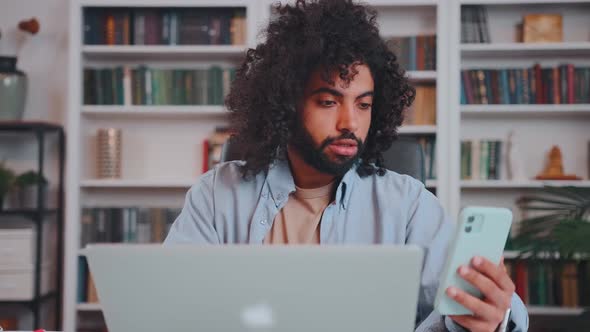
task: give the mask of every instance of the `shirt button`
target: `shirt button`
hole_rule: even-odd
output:
[[[283,194],[279,193],[277,196],[277,200],[280,201],[284,200],[283,199]]]
[[[266,225],[267,221],[266,220],[262,220],[261,219],[260,224],[265,225]]]

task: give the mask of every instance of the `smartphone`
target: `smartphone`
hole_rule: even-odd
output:
[[[470,206],[463,209],[460,215],[458,226],[450,246],[447,258],[440,281],[435,301],[435,309],[442,315],[469,315],[473,313],[446,295],[447,287],[453,286],[463,290],[478,298],[482,298],[481,292],[457,274],[457,270],[461,265],[470,266],[471,260],[474,256],[484,257],[495,264],[499,264],[503,253],[504,248],[512,223],[512,212],[506,208],[483,207]]]

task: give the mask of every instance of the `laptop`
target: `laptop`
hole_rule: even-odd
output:
[[[254,246],[248,245],[210,246],[114,245],[89,245],[85,251],[109,332],[220,331],[228,332],[241,331],[307,332],[386,331],[409,332],[414,330],[420,276],[422,265],[422,249],[412,246]]]

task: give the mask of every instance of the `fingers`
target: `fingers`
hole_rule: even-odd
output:
[[[514,292],[515,288],[514,284],[511,279],[508,275],[506,271],[505,267],[501,261],[501,266],[496,265],[490,261],[482,257],[475,256],[471,262],[475,270],[476,270],[488,277],[490,279],[503,290],[512,294]]]
[[[496,305],[501,308],[506,308],[510,304],[506,298],[506,292],[501,289],[490,279],[486,276],[479,272],[466,266],[463,266],[458,269],[458,274],[465,280],[481,291],[486,301]]]
[[[469,331],[489,331],[491,330],[486,322],[468,315],[451,315],[447,317],[449,317],[454,321]]]
[[[500,321],[503,319],[504,311],[501,310],[492,305],[485,302],[467,293],[462,290],[455,287],[449,287],[446,292],[448,296],[474,313],[474,315],[483,319],[487,321]]]

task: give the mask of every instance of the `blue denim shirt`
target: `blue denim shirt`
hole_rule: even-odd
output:
[[[337,188],[335,201],[326,207],[320,222],[320,243],[325,244],[412,244],[423,247],[425,253],[417,311],[417,331],[465,331],[458,324],[432,310],[448,247],[455,225],[445,214],[437,198],[425,188],[422,183],[408,176],[389,171],[383,176],[373,175],[361,178],[354,167],[345,174]],[[248,180],[243,179],[239,170],[240,161],[223,163],[201,176],[198,181],[189,191],[182,211],[172,226],[164,244],[188,243],[197,244],[229,244],[240,243],[261,244],[272,226],[273,220],[295,190],[294,180],[287,161],[279,160],[274,163],[267,173],[263,172]],[[525,307],[516,294],[512,297],[512,331],[528,331],[528,315]]]

